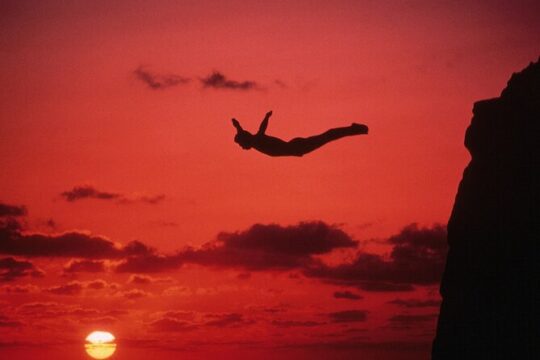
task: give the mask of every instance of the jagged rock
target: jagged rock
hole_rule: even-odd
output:
[[[499,98],[475,102],[472,122],[466,133],[465,144],[472,157],[463,175],[448,226],[449,253],[441,285],[442,302],[436,337],[433,344],[432,359],[540,359],[540,336],[538,319],[540,310],[540,175],[540,60],[513,76]]]

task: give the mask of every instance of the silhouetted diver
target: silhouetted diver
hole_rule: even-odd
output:
[[[265,134],[272,111],[269,111],[261,123],[258,132],[254,135],[243,129],[238,121],[233,118],[232,122],[237,131],[234,141],[246,150],[254,148],[260,152],[272,156],[302,156],[319,148],[329,142],[348,136],[359,135],[368,133],[368,127],[362,124],[354,123],[346,127],[333,128],[321,134],[305,138],[299,137],[287,141],[274,137]]]

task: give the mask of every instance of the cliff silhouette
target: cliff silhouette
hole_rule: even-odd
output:
[[[540,359],[540,336],[538,320],[540,311],[540,255],[539,251],[540,227],[540,59],[520,72],[513,75],[499,97],[474,103],[472,122],[466,132],[465,145],[472,157],[463,174],[447,229],[448,233],[449,252],[440,290],[443,298],[432,353],[432,360],[452,359]]]

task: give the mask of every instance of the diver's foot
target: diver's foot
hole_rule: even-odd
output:
[[[350,127],[354,134],[368,134],[368,127],[365,125],[364,124],[352,123]]]

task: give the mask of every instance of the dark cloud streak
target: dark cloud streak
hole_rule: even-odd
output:
[[[30,276],[35,277],[41,277],[45,274],[33,264],[31,262],[23,260],[23,261],[18,260],[12,257],[8,257],[6,258],[0,259],[0,282],[12,281],[18,278]]]
[[[227,79],[225,75],[217,71],[215,71],[207,77],[199,79],[205,88],[224,89],[245,91],[249,90],[253,90],[260,89],[259,85],[254,81],[239,81]]]
[[[119,199],[122,195],[118,193],[100,191],[93,187],[89,185],[83,185],[79,186],[76,186],[72,189],[68,191],[62,192],[60,195],[66,199],[67,201],[72,202],[83,199],[88,199],[88,198],[104,200],[112,200]]]
[[[67,191],[65,191],[60,194],[66,201],[73,202],[85,199],[93,199],[109,201],[114,201],[120,204],[129,204],[137,202],[140,202],[153,205],[157,204],[165,200],[165,195],[162,194],[153,196],[144,195],[130,196],[117,192],[101,191],[90,185],[78,185]]]
[[[11,205],[3,203],[0,203],[0,217],[17,217],[24,216],[28,213],[27,212],[26,208],[23,206],[19,206]]]
[[[367,320],[367,311],[363,310],[347,310],[343,311],[340,311],[327,314],[331,320],[338,323],[355,322],[363,322]]]
[[[157,90],[162,90],[176,86],[185,84],[189,83],[192,79],[173,74],[156,74],[151,72],[144,67],[140,66],[134,71],[134,75],[140,80],[146,84],[150,89]]]
[[[350,291],[338,291],[334,292],[334,298],[339,299],[359,300],[363,299],[363,297],[361,295],[354,293]]]

